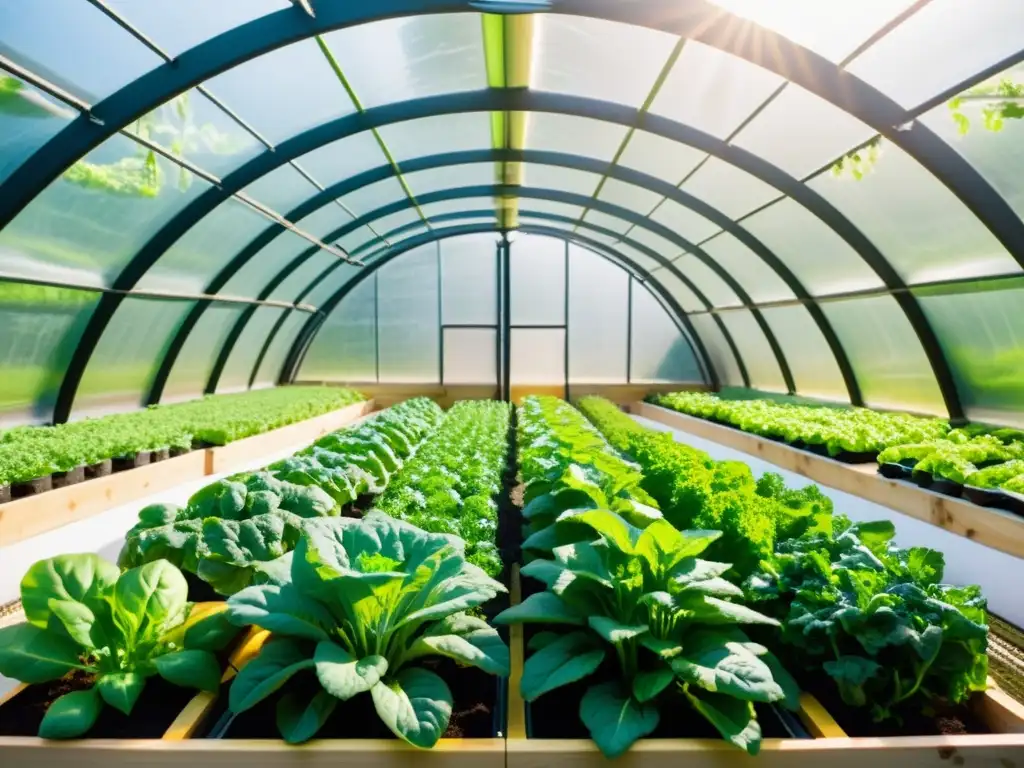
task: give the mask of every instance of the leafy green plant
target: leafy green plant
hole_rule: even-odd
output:
[[[509,652],[496,630],[464,612],[493,599],[504,587],[465,559],[463,541],[449,535],[430,533],[376,511],[362,519],[336,518],[309,523],[290,558],[290,570],[280,583],[250,587],[229,598],[229,618],[238,625],[255,625],[271,631],[273,637],[257,657],[241,670],[230,690],[230,710],[243,713],[278,690],[295,674],[314,673],[321,689],[307,702],[288,691],[277,703],[277,723],[284,740],[295,744],[313,737],[340,702],[368,692],[378,715],[395,735],[416,747],[431,748],[447,729],[453,704],[450,689],[441,677],[417,663],[426,657],[442,656],[496,675],[509,674]]]
[[[782,621],[781,639],[789,649],[792,660],[812,676],[823,671],[833,679],[844,702],[854,707],[868,707],[875,721],[898,718],[903,711],[920,710],[939,700],[956,704],[964,702],[972,692],[985,689],[987,674],[986,603],[977,586],[957,587],[941,584],[945,560],[940,552],[920,547],[902,549],[892,543],[895,532],[891,521],[853,524],[842,516],[835,517],[833,535],[812,532],[780,544],[776,555],[747,583],[748,595],[761,602],[762,610]]]
[[[73,673],[87,677],[86,686],[60,696],[47,710],[39,729],[40,737],[57,739],[81,736],[94,725],[105,703],[129,716],[150,677],[157,675],[176,685],[213,692],[218,689],[222,671],[215,652],[224,648],[239,631],[227,619],[224,603],[192,604],[186,601],[187,586],[181,572],[162,559],[121,573],[117,567],[94,554],[73,554],[40,561],[30,568],[21,583],[21,598],[27,621],[0,629],[0,674],[32,684],[49,682]]]
[[[581,700],[579,714],[601,751],[609,758],[623,754],[635,741],[657,729],[663,711],[679,712],[688,702],[691,712],[707,719],[730,742],[756,755],[762,738],[753,703],[784,701],[794,706],[798,695],[795,684],[765,647],[752,642],[738,626],[745,624],[777,625],[776,621],[742,605],[742,590],[721,577],[731,565],[697,558],[720,534],[714,531],[678,531],[665,520],[655,520],[641,530],[609,509],[568,510],[559,516],[556,526],[570,528],[569,537],[576,537],[581,526],[590,529],[584,540],[552,548],[550,559],[537,559],[523,567],[522,574],[541,580],[548,589],[497,615],[496,624],[528,623],[569,629],[564,633],[543,632],[531,638],[533,653],[525,663],[521,691],[527,702],[574,681],[595,678]],[[608,658],[614,659],[614,674],[601,674]]]

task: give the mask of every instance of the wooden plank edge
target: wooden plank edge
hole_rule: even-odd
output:
[[[1024,734],[1024,705],[1000,689],[993,680],[989,678],[989,688],[982,693],[976,695],[972,698],[971,705],[974,712],[994,733]]]
[[[812,737],[816,739],[829,738],[847,738],[847,735],[821,703],[811,693],[801,692],[797,715]]]
[[[986,546],[1024,559],[1024,518],[998,509],[982,507],[964,500],[943,495],[900,481],[888,479],[877,473],[875,464],[861,466],[845,464],[738,430],[640,401],[630,406],[630,412],[679,430],[761,458],[786,470],[802,475],[815,482],[878,504]]]

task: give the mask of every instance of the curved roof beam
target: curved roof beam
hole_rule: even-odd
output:
[[[326,319],[348,294],[359,284],[389,262],[420,246],[462,235],[504,231],[496,221],[488,224],[465,225],[430,231],[403,241],[399,246],[385,253],[337,291],[323,305],[322,310],[311,317],[299,332],[285,361],[280,379],[282,383],[294,381],[310,345]],[[529,225],[521,227],[519,231],[550,236],[585,246],[614,262],[619,261],[629,271],[636,269],[636,265],[627,257],[617,253],[614,248],[574,233],[550,227]],[[698,363],[704,365],[713,382],[717,379],[705,348],[686,315],[659,284],[645,283],[658,298],[667,302],[672,309],[670,316],[676,313],[674,318],[682,321],[688,332],[683,334],[690,343]],[[699,352],[692,347],[698,345]]]
[[[872,127],[921,163],[970,209],[1018,261],[1024,266],[1024,221],[969,162],[924,125],[913,121],[912,130],[901,130],[914,116],[889,97],[824,57],[780,35],[722,9],[707,0],[646,0],[642,3],[625,3],[620,0],[556,0],[549,4],[556,12],[643,26],[698,41],[753,63],[802,87]],[[476,0],[375,0],[371,2],[338,1],[318,4],[316,17],[289,8],[255,19],[198,45],[136,79],[77,118],[17,169],[0,188],[0,229],[55,178],[80,157],[114,133],[171,98],[224,71],[284,45],[330,31],[400,16],[487,10]],[[511,3],[511,11],[522,8]]]
[[[773,269],[797,298],[806,302],[805,306],[835,356],[852,405],[863,405],[860,388],[848,357],[829,321],[798,278],[778,256],[754,235],[714,207],[669,183],[639,171],[592,158],[564,153],[532,150],[519,151],[484,149],[442,154],[403,161],[401,167],[402,174],[466,163],[521,162],[559,166],[601,174],[650,190],[696,212],[738,239]],[[389,163],[337,183],[314,195],[294,208],[286,217],[289,221],[298,221],[338,199],[367,185],[394,176],[394,170]],[[207,286],[206,293],[215,294],[283,228],[281,224],[271,224],[222,269]],[[190,331],[207,305],[197,305],[193,312],[197,316],[181,326],[184,333]],[[184,343],[176,338],[167,352],[171,365]],[[163,390],[159,383],[166,378],[158,375],[149,402],[158,402]],[[731,275],[713,262],[710,267],[728,282],[735,282]],[[257,297],[264,298],[276,288],[281,280],[275,278]],[[207,392],[214,392],[219,371],[216,367]],[[302,259],[288,264],[284,271],[289,273],[306,260]],[[313,248],[302,252],[310,256],[316,252]]]
[[[327,143],[374,127],[441,114],[489,111],[534,111],[563,113],[637,127],[675,141],[693,146],[736,166],[789,195],[842,237],[878,273],[884,284],[896,294],[929,359],[951,417],[963,416],[951,369],[927,320],[898,274],[869,239],[842,214],[815,191],[758,156],[695,129],[669,119],[644,113],[626,106],[587,98],[524,90],[511,91],[489,90],[441,95],[392,104],[343,117],[311,129],[258,156],[224,178],[220,186],[207,189],[169,220],[140,250],[115,281],[114,288],[129,291],[164,252],[205,215],[231,195],[284,163]],[[115,294],[97,307],[69,365],[55,408],[55,421],[66,420],[86,364],[102,332],[120,301]]]
[[[673,317],[678,314],[700,351],[700,356],[707,361],[708,378],[717,386],[719,379],[700,336],[691,325],[684,310],[678,304],[677,300],[645,269],[604,243],[591,237],[543,225],[530,225],[546,229],[541,234],[552,234],[563,239],[571,235],[573,241],[593,249],[615,252],[616,258],[626,262],[628,271],[656,291],[655,295],[663,294],[672,307],[667,310]],[[623,242],[649,258],[657,261],[662,257],[647,245],[622,237],[616,232],[590,222],[579,222],[575,219],[557,214],[523,211],[524,215],[532,215],[551,221],[580,226],[594,234],[606,237],[620,237]],[[235,344],[244,330],[245,324],[254,313],[244,313],[228,335],[213,369],[205,391],[209,393],[215,392],[219,378]],[[723,336],[735,360],[745,386],[750,386],[750,379],[743,359],[728,329],[717,314],[711,314],[713,319]],[[251,385],[269,348],[286,317],[286,312],[272,328],[254,365],[250,380]],[[324,282],[334,271],[343,265],[340,261],[316,277],[298,296],[297,301],[301,301]],[[684,275],[678,274],[679,279],[690,289],[707,310],[712,306],[705,295]],[[457,212],[430,218],[432,223],[466,218],[472,212]],[[164,383],[170,374],[170,364],[161,369],[159,377]],[[290,273],[287,269],[281,271],[272,282],[277,285]],[[494,209],[476,212],[494,217]],[[148,402],[152,404],[160,400],[151,396]],[[370,258],[379,257],[382,253],[373,253]],[[520,231],[529,231],[520,227]]]

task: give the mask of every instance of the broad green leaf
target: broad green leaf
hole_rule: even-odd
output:
[[[824,671],[836,681],[841,696],[844,702],[852,706],[864,707],[870,702],[867,693],[864,689],[864,685],[884,669],[875,661],[864,657],[849,655],[845,655],[834,661],[826,661],[823,665]]]
[[[0,675],[30,684],[47,682],[62,677],[73,669],[84,668],[80,661],[81,648],[71,639],[62,635],[42,629],[33,624],[20,623],[0,628]]]
[[[521,575],[533,578],[543,583],[550,588],[556,583],[565,569],[558,564],[550,560],[544,559],[536,559],[523,566],[520,571]]]
[[[547,692],[584,678],[592,673],[599,667],[606,655],[605,649],[598,646],[588,632],[574,631],[545,646],[531,655],[525,662],[520,688],[523,698],[528,701],[532,701]]]
[[[731,597],[740,598],[744,598],[744,593],[741,588],[721,577],[716,577],[698,581],[692,581],[685,585],[685,589],[687,592],[726,598]]]
[[[784,695],[781,705],[792,711],[799,710],[800,688],[798,683],[775,655],[770,652],[758,655],[771,671],[773,679],[780,687]]]
[[[649,703],[640,703],[622,691],[618,683],[610,682],[590,687],[584,695],[580,704],[580,718],[587,727],[595,743],[605,756],[610,759],[623,755],[636,740],[653,732],[658,726],[660,719],[657,707]]]
[[[600,549],[590,542],[578,542],[554,548],[552,555],[559,566],[571,570],[576,576],[593,580],[605,586],[612,587],[611,574],[604,560],[604,556]]]
[[[560,633],[551,631],[540,631],[532,634],[527,644],[527,649],[531,651],[537,651],[556,641],[562,636]]]
[[[425,748],[433,747],[447,729],[452,710],[452,697],[447,685],[437,674],[420,668],[407,668],[398,673],[395,677],[378,682],[370,691],[376,711],[384,723],[395,735],[416,747]]]
[[[643,703],[653,699],[672,683],[675,678],[673,671],[663,666],[652,670],[638,672],[633,680],[632,687],[633,696],[638,702]]]
[[[600,636],[608,642],[617,645],[629,640],[633,640],[649,631],[649,627],[645,625],[626,625],[605,616],[590,616],[588,620],[589,626]]]
[[[133,672],[106,674],[100,677],[96,683],[95,688],[105,702],[126,715],[130,715],[133,708],[144,688],[146,680],[143,675]]]
[[[655,521],[642,531],[636,543],[636,552],[647,561],[650,568],[656,573],[664,573],[672,569],[683,560],[701,553],[722,535],[720,531],[679,531],[667,521],[662,519]]]
[[[370,690],[386,673],[388,666],[387,659],[379,655],[375,655],[357,659],[338,645],[329,641],[322,641],[317,644],[314,656],[316,673],[322,687],[339,700],[347,700],[358,694]]]
[[[131,643],[158,637],[168,627],[182,620],[187,606],[187,584],[184,577],[178,569],[165,560],[158,560],[122,573],[114,587],[114,621],[122,630]]]
[[[286,693],[276,704],[276,720],[281,737],[289,744],[298,744],[309,740],[315,735],[334,711],[339,700],[324,690],[319,690],[308,703],[303,704],[297,694],[293,692]]]
[[[63,628],[69,637],[84,648],[91,649],[104,646],[105,637],[102,631],[98,632],[95,638],[93,630],[97,622],[97,618],[91,609],[83,603],[69,600],[60,600],[55,598],[50,600],[51,622],[51,632],[55,628],[55,624]]]
[[[45,739],[62,739],[75,738],[83,735],[94,725],[99,716],[103,703],[99,693],[95,688],[65,694],[54,701],[47,710],[39,727],[38,735]]]
[[[60,556],[40,561],[29,568],[20,584],[22,605],[28,622],[44,629],[48,625],[50,614],[50,599],[82,603],[94,613],[100,612],[104,595],[109,593],[118,579],[120,572],[115,565],[94,554],[73,554]]]
[[[226,602],[206,602],[193,605],[186,620],[164,638],[174,640],[176,649],[193,649],[217,652],[223,650],[239,632],[239,628],[230,622]]]
[[[614,546],[621,552],[625,554],[632,554],[642,531],[626,522],[622,517],[615,513],[605,509],[595,509],[582,511],[572,510],[565,513],[559,517],[556,525],[568,522],[586,525],[597,534]]]
[[[692,612],[692,619],[702,624],[762,624],[774,626],[778,626],[779,622],[743,605],[703,595],[694,595],[694,599],[684,593],[678,602],[680,607]]]
[[[770,668],[758,657],[745,648],[742,643],[729,641],[725,635],[710,630],[693,632],[684,643],[683,653],[670,661],[671,668],[682,681],[701,687],[708,691],[722,693],[748,701],[771,702],[784,699],[784,692],[774,680]]]
[[[548,592],[542,592],[530,596],[520,604],[509,608],[497,615],[492,622],[496,624],[538,623],[581,625],[586,623],[585,618],[579,615],[568,605],[557,596]]]
[[[752,703],[720,694],[711,693],[704,691],[694,691],[684,688],[685,695],[695,709],[707,719],[719,732],[725,740],[745,750],[752,756],[758,754],[761,742],[761,729]]]
[[[314,669],[315,663],[311,653],[306,653],[299,644],[289,639],[274,639],[264,645],[258,656],[243,667],[231,685],[229,696],[229,708],[236,714],[248,710],[276,691],[293,676],[304,669]]]
[[[182,687],[193,688],[214,693],[220,688],[221,669],[216,657],[212,652],[203,650],[184,650],[159,656],[154,659],[154,663],[160,676],[169,682]]]
[[[280,586],[270,584],[249,587],[228,599],[229,618],[236,626],[257,625],[278,635],[319,641],[328,639],[327,629],[335,625],[334,617],[321,603],[308,597],[291,584]]]
[[[413,643],[406,655],[407,660],[429,655],[442,655],[463,664],[477,667],[485,672],[500,676],[508,676],[510,669],[509,650],[496,630],[480,619],[463,614],[454,614],[430,626],[424,634]]]

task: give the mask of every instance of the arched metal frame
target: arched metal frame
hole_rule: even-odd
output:
[[[696,40],[732,54],[775,73],[813,93],[871,126],[918,161],[954,194],[988,228],[1018,262],[1024,265],[1024,224],[1008,204],[967,160],[921,123],[913,123],[910,130],[900,130],[916,117],[883,94],[837,65],[778,34],[737,18],[704,0],[648,0],[642,5],[611,0],[558,0],[553,11],[639,25]],[[326,32],[396,16],[488,10],[502,12],[537,11],[514,3],[492,5],[466,0],[375,0],[373,4],[331,3],[319,8],[315,18],[288,8],[247,23],[203,43],[138,78],[78,118],[19,167],[0,188],[0,228],[74,161],[117,131],[174,96],[223,71],[283,45]],[[919,307],[908,292],[895,294],[922,342],[951,416],[960,419],[962,412],[956,388],[938,344]],[[67,416],[81,373],[69,369],[70,387],[62,387],[55,415],[58,421]],[[116,307],[102,305],[96,311],[101,331]],[[648,130],[649,114],[636,124]],[[498,111],[515,111],[516,106],[504,105]]]
[[[355,277],[342,286],[323,303],[321,310],[310,318],[299,332],[285,360],[280,379],[281,384],[294,381],[311,343],[327,318],[357,286],[386,264],[419,247],[443,240],[465,235],[485,233],[505,234],[503,228],[496,222],[486,224],[464,225],[429,231],[407,239],[383,253]],[[612,247],[575,233],[551,227],[524,224],[516,230],[528,234],[545,235],[580,245],[617,264],[646,285],[676,323],[683,336],[689,343],[699,366],[703,368],[712,387],[716,389],[720,380],[705,347],[686,315],[662,285],[644,281],[641,269],[629,258],[620,254]]]
[[[543,228],[542,233],[566,239],[604,254],[614,254],[614,259],[628,263],[627,270],[643,283],[651,286],[655,296],[668,297],[661,303],[671,317],[686,328],[683,335],[692,335],[699,352],[697,360],[703,364],[714,387],[720,383],[718,374],[711,361],[702,339],[675,298],[659,283],[648,278],[648,272],[633,261],[619,253],[614,247],[582,234],[552,227],[532,225],[530,230],[520,227],[520,231],[536,231]],[[750,379],[741,354],[727,327],[715,313],[711,315],[723,336],[735,360],[745,386],[750,386]],[[233,347],[244,328],[241,317],[224,344],[213,370],[222,372]],[[249,381],[251,387],[266,354],[287,317],[285,312],[270,331],[256,360]],[[333,274],[342,264],[337,262],[312,281],[298,296],[297,304]],[[623,238],[623,242],[652,260],[661,261],[666,259],[645,244]],[[708,309],[713,305],[688,277],[676,271],[677,277],[692,291],[697,299]],[[590,222],[580,222],[580,226],[586,230],[605,237],[617,235],[614,231]],[[562,215],[544,212],[531,215],[550,221],[576,225],[576,220]],[[440,223],[467,217],[465,211],[431,218],[432,223]],[[219,377],[219,372],[216,379],[212,374],[206,392],[215,392]],[[388,249],[368,256],[371,260],[388,255]],[[415,224],[393,230],[394,233],[413,228]],[[407,240],[396,245],[403,245]]]

